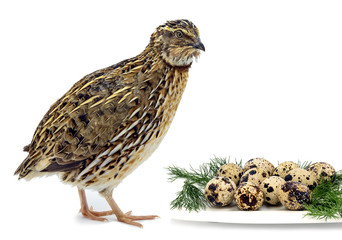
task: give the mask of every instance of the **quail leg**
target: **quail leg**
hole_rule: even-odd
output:
[[[107,221],[107,219],[105,218],[101,218],[101,216],[106,216],[114,214],[112,210],[110,211],[97,212],[92,210],[92,207],[89,208],[87,202],[85,193],[84,189],[78,188],[78,191],[80,199],[81,207],[80,211],[84,217],[94,220],[101,221]]]
[[[108,194],[104,195],[105,198],[112,209],[118,220],[118,221],[122,222],[139,227],[143,228],[142,224],[134,221],[139,220],[151,220],[156,218],[160,216],[155,215],[139,216],[137,216],[131,215],[131,211],[127,212],[128,213],[123,213],[116,203],[111,195],[106,195]]]

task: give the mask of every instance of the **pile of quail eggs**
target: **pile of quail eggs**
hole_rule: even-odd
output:
[[[323,179],[327,180],[335,175],[336,171],[330,164],[323,162],[317,162],[312,164],[305,169],[300,168],[296,163],[290,161],[282,162],[276,167],[270,162],[263,158],[255,158],[246,162],[243,169],[238,165],[233,163],[228,163],[222,166],[218,171],[217,176],[208,182],[205,189],[205,194],[208,201],[214,206],[221,207],[229,205],[234,201],[240,210],[258,210],[265,202],[269,205],[279,205],[280,203],[289,210],[303,210],[306,203],[310,203],[311,199],[311,192]]]

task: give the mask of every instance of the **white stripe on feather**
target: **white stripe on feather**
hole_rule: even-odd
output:
[[[109,157],[100,165],[99,169],[100,168],[101,169],[102,168],[108,164],[108,163],[114,159],[115,158]]]
[[[107,150],[102,153],[94,160],[77,176],[76,180],[78,180],[93,167],[98,164],[101,159],[101,157],[107,154],[108,154],[109,150],[109,149]]]
[[[122,149],[123,144],[121,143],[117,145],[116,145],[114,149],[112,149],[110,153],[107,155],[111,156],[115,153],[121,149]]]

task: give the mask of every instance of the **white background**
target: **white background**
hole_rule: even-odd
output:
[[[215,155],[247,160],[253,157],[264,157],[276,164],[283,161],[326,161],[334,165],[336,169],[342,169],[342,116],[341,111],[342,97],[340,83],[342,79],[342,5],[340,1],[178,1],[31,1],[1,1],[0,8],[1,124],[1,197],[0,234],[18,239],[119,239],[120,233],[127,238],[162,239],[168,237],[215,238],[229,238],[234,233],[257,239],[266,238],[288,239],[293,236],[317,239],[342,231],[341,225],[267,225],[245,225],[183,222],[170,219],[169,203],[180,188],[181,182],[167,183],[166,167],[173,164],[184,167],[197,166]],[[35,128],[49,107],[78,80],[89,73],[140,53],[148,43],[150,35],[156,27],[166,21],[185,17],[194,22],[200,31],[206,50],[191,68],[188,85],[171,128],[158,150],[114,191],[114,197],[124,211],[132,210],[136,214],[159,214],[161,219],[143,222],[144,229],[140,229],[117,222],[113,216],[108,223],[93,222],[78,215],[79,201],[76,189],[60,183],[57,177],[44,178],[18,182],[12,173],[25,157],[22,147],[30,142]],[[99,210],[108,208],[104,200],[94,192],[88,192],[90,205]]]

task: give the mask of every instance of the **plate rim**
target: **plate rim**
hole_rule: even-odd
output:
[[[232,223],[239,224],[308,224],[319,223],[323,224],[328,223],[342,223],[342,218],[319,219],[309,216],[304,216],[309,212],[304,210],[300,211],[294,211],[288,210],[282,206],[267,206],[263,205],[259,210],[255,211],[245,211],[239,210],[236,206],[232,206],[221,208],[217,208],[211,207],[204,210],[190,212],[186,210],[172,209],[170,214],[172,219],[178,220],[200,222]]]

